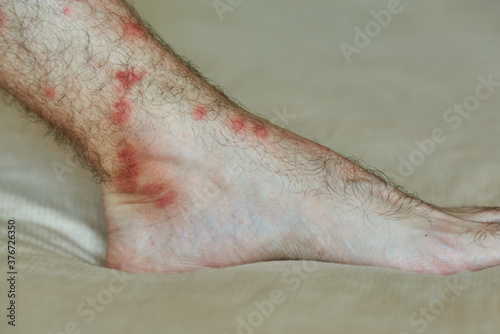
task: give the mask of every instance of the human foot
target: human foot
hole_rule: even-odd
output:
[[[108,0],[66,1],[63,6],[59,0],[3,0],[1,4],[2,21],[0,25],[0,86],[70,139],[93,169],[102,177],[102,190],[108,230],[107,266],[128,271],[183,272],[204,267],[221,267],[268,260],[301,259],[387,267],[416,272],[452,273],[462,270],[475,270],[500,264],[497,215],[482,216],[440,210],[402,193],[392,186],[330,150],[275,126],[244,111],[213,86],[145,28],[124,1]]]
[[[182,272],[205,267],[222,267],[269,260],[293,260],[304,259],[351,264],[380,266],[422,273],[450,274],[463,270],[476,270],[500,264],[500,244],[496,238],[500,224],[492,223],[500,214],[496,211],[437,209],[405,194],[332,151],[273,125],[241,110],[214,113],[204,106],[196,106],[175,122],[174,130],[155,129],[143,132],[136,142],[123,142],[117,151],[115,173],[110,182],[102,184],[108,227],[107,266],[129,272]]]

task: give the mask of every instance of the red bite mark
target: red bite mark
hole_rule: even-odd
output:
[[[56,97],[55,96],[55,89],[50,87],[51,88],[46,88],[44,91],[44,93],[47,97],[52,98]]]
[[[177,197],[177,193],[176,193],[173,191],[169,191],[169,192],[155,201],[155,207],[158,208],[164,208],[175,203],[175,201]]]
[[[129,148],[126,148],[118,151],[117,156],[121,164],[121,172],[114,180],[116,188],[121,191],[127,193],[132,193],[136,191],[137,187],[137,179],[139,175],[139,165],[137,161],[135,153]]]
[[[267,137],[267,132],[266,128],[262,125],[260,124],[256,124],[258,125],[255,125],[253,130],[256,137],[263,139]]]
[[[141,194],[151,196],[156,196],[160,194],[164,189],[164,186],[161,184],[150,184],[141,189]]]
[[[112,121],[116,124],[124,124],[129,120],[131,112],[131,105],[129,101],[125,99],[118,101],[113,106],[114,111]]]
[[[207,114],[207,109],[201,106],[199,107],[198,107],[192,112],[192,116],[196,121],[200,121],[204,120]]]
[[[71,16],[71,9],[68,7],[64,7],[62,10],[63,15],[67,16]]]
[[[126,37],[133,39],[135,38],[139,38],[143,37],[143,32],[141,28],[138,24],[130,22],[123,24],[123,31]]]
[[[116,73],[116,79],[118,79],[125,90],[128,90],[132,88],[137,82],[141,80],[143,75],[132,67],[132,68],[129,69],[125,71],[120,71]]]
[[[240,117],[236,117],[230,120],[230,127],[237,133],[245,129],[246,123],[244,119]]]

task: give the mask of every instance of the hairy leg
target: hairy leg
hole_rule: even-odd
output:
[[[268,260],[303,259],[387,267],[416,272],[449,274],[462,270],[476,270],[500,264],[500,244],[496,238],[500,229],[495,214],[481,216],[442,210],[404,193],[395,186],[327,148],[291,133],[247,112],[228,98],[144,27],[133,11],[120,0],[0,0],[0,85],[70,139],[101,178],[108,233],[107,266],[129,271],[183,272],[204,267],[221,267]]]

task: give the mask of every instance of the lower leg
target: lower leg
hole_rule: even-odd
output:
[[[302,259],[387,267],[416,272],[453,273],[462,270],[475,270],[500,264],[500,244],[495,237],[499,231],[495,214],[478,216],[441,210],[412,197],[329,149],[289,132],[245,111],[204,80],[150,34],[121,0],[66,1],[64,6],[57,0],[1,0],[2,21],[0,28],[0,85],[71,139],[102,179],[102,190],[108,230],[107,266],[128,271],[182,272],[203,267],[220,267],[267,260]]]

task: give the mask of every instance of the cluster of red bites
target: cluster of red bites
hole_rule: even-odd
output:
[[[255,124],[248,121],[244,118],[239,116],[230,117],[227,126],[236,134],[243,134],[249,129],[258,138],[262,139],[266,138],[268,134],[267,130],[263,124]],[[205,121],[207,116],[207,109],[202,106],[197,106],[191,113],[192,118],[196,121],[199,122]]]
[[[156,208],[164,208],[174,203],[177,197],[177,193],[170,187],[165,184],[160,182],[141,185],[139,181],[142,167],[136,150],[129,144],[127,144],[117,152],[117,157],[120,164],[120,170],[118,175],[113,179],[114,185],[119,192],[144,196],[149,200],[153,198],[152,202]],[[131,116],[132,106],[129,97],[135,85],[142,80],[143,74],[132,67],[124,71],[120,71],[115,74],[115,78],[118,82],[117,91],[120,98],[112,105],[113,111],[112,120],[114,124],[123,125],[129,121]]]
[[[145,196],[149,199],[154,198],[153,202],[155,207],[161,209],[174,204],[177,197],[177,192],[172,189],[165,184],[161,183],[151,183],[144,185],[139,185],[139,177],[141,173],[141,165],[137,157],[137,155],[130,145],[126,145],[126,147],[118,151],[117,156],[120,163],[120,173],[113,179],[114,185],[118,191],[130,194],[137,194]]]
[[[119,192],[143,196],[157,208],[164,208],[175,203],[178,194],[168,182],[159,181],[155,183],[146,183],[140,181],[148,168],[142,164],[141,153],[139,149],[130,144],[124,144],[117,152],[118,169],[117,173],[113,178],[113,185]],[[131,67],[114,73],[113,79],[116,99],[111,103],[111,120],[114,125],[121,126],[129,124],[132,114],[135,88],[144,77],[144,73]],[[229,121],[222,124],[236,135],[251,134],[260,139],[266,138],[268,133],[263,124],[255,124],[240,116],[229,117]],[[137,23],[127,22],[122,25],[123,35],[127,38],[133,40],[144,38],[144,31]],[[191,118],[197,122],[203,122],[207,121],[208,111],[205,106],[198,105],[191,112]],[[48,87],[44,89],[45,96],[53,99],[56,95],[56,88]],[[72,10],[68,7],[62,7],[62,14],[66,16],[72,16]],[[0,8],[0,28],[3,23],[3,16]],[[157,176],[157,180],[164,179]]]
[[[128,122],[130,118],[132,109],[132,105],[128,97],[132,88],[141,80],[142,80],[143,74],[137,71],[133,67],[124,71],[120,71],[116,73],[115,78],[119,82],[119,86],[117,88],[119,98],[113,105],[113,109],[112,122],[115,124],[122,125]]]
[[[229,127],[237,134],[243,133],[249,129],[256,137],[262,139],[266,138],[268,134],[266,129],[264,125],[251,123],[246,120],[242,117],[237,116],[237,117],[230,118],[229,123]]]
[[[142,185],[139,184],[139,179],[141,172],[141,166],[138,157],[137,151],[130,144],[126,144],[117,154],[118,161],[120,162],[120,172],[114,179],[114,185],[118,191],[125,193],[142,195],[148,198],[155,198],[154,202],[155,208],[164,208],[174,203],[177,197],[177,193],[164,183],[153,183]],[[242,117],[237,116],[229,119],[228,127],[236,134],[241,134],[250,129],[255,136],[262,139],[267,137],[267,131],[264,125],[251,123]],[[137,72],[133,69],[117,73],[116,77],[119,81],[122,89],[126,92],[130,90],[136,83],[142,79],[142,75]],[[122,124],[128,120],[130,111],[129,102],[123,99],[114,104],[115,113],[113,118],[114,122]],[[204,106],[196,106],[191,113],[191,117],[198,122],[202,122],[206,120],[208,112]]]

